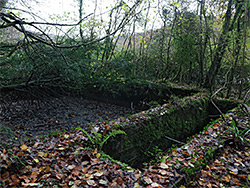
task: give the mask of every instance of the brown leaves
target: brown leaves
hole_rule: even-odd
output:
[[[159,167],[163,169],[168,169],[169,168],[167,164],[163,163],[160,163]]]
[[[223,177],[222,180],[223,181],[227,182],[228,184],[230,182],[231,176],[229,175],[227,175]]]
[[[250,187],[248,178],[250,171],[250,148],[246,147],[242,150],[238,150],[229,147],[225,148],[225,152],[220,155],[218,155],[223,146],[220,136],[225,131],[225,125],[223,121],[218,121],[197,136],[192,139],[189,144],[187,144],[180,148],[174,149],[168,153],[167,157],[164,158],[164,163],[160,163],[155,166],[148,166],[143,176],[144,182],[152,187],[152,183],[158,183],[166,188],[169,183],[173,184],[181,178],[181,175],[176,173],[177,171],[184,176],[191,171],[195,169],[198,164],[200,169],[205,164],[205,168],[201,169],[201,172],[197,171],[193,178],[192,185],[188,185],[187,187],[222,187],[241,186]],[[212,159],[208,156],[211,155],[218,156],[213,163],[209,165],[205,159]],[[163,167],[167,164],[168,168]]]
[[[28,148],[28,146],[24,144],[21,146],[21,150],[24,151],[26,151]]]
[[[4,179],[10,176],[10,173],[8,171],[2,174],[2,178]]]
[[[209,171],[203,170],[202,168],[201,173],[201,175],[204,177],[212,177],[212,176]]]
[[[1,183],[7,186],[18,187],[35,187],[42,186],[41,180],[43,179],[47,182],[53,182],[53,185],[43,185],[46,187],[50,187],[54,185],[59,185],[63,187],[77,187],[96,186],[100,185],[105,187],[109,187],[113,185],[120,187],[124,187],[128,185],[133,188],[140,174],[138,170],[131,170],[121,169],[120,163],[116,162],[112,162],[108,159],[103,159],[101,154],[96,150],[93,151],[89,150],[85,150],[82,146],[82,133],[77,133],[64,134],[57,137],[52,137],[44,138],[44,140],[37,140],[34,142],[27,142],[17,147],[0,151],[2,173],[1,172],[0,183]]]
[[[192,139],[189,144],[179,148],[174,149],[166,154],[158,164],[145,167],[143,174],[138,170],[122,169],[120,163],[111,161],[108,159],[104,159],[102,154],[98,151],[85,150],[82,145],[87,139],[81,132],[74,132],[58,135],[52,138],[37,139],[35,142],[25,142],[25,144],[15,146],[11,149],[4,149],[0,152],[2,173],[0,178],[0,182],[8,187],[36,187],[40,186],[49,187],[56,185],[63,187],[91,187],[89,186],[104,187],[167,187],[172,185],[185,177],[185,173],[197,169],[201,169],[193,179],[192,186],[199,187],[231,187],[235,186],[242,187],[249,187],[250,177],[250,147],[245,147],[240,149],[229,147],[225,147],[222,153],[217,153],[218,149],[221,144],[218,140],[218,135],[222,134],[225,127],[222,122],[217,122],[202,133]],[[209,164],[205,163],[204,159],[210,155],[216,156],[215,160]],[[42,185],[42,178],[46,182],[54,182],[50,185]]]
[[[223,187],[239,186],[241,187],[248,186],[248,182],[247,177],[249,177],[250,170],[249,166],[247,169],[245,163],[249,163],[250,162],[250,158],[246,155],[244,154],[250,152],[250,148],[245,146],[244,151],[237,150],[228,146],[224,152],[219,156],[214,161],[211,165],[207,165],[206,168],[201,170],[201,179],[205,180],[202,184],[202,181],[196,182],[200,185],[204,187],[212,183],[218,186]]]
[[[60,180],[65,178],[65,175],[63,174],[56,174],[56,178],[58,178]]]

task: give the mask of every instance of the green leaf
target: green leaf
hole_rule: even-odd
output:
[[[113,136],[114,137],[118,134],[122,134],[126,135],[126,132],[125,132],[121,130],[117,130],[113,131],[104,137],[104,138],[100,144],[100,148],[102,148],[104,144],[105,142],[106,144],[106,142],[109,138]]]
[[[95,143],[87,131],[79,127],[77,128],[76,129],[76,130],[80,130],[87,135],[92,144],[94,145]]]

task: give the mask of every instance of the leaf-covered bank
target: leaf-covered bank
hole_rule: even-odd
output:
[[[181,141],[185,141],[187,137],[191,136],[201,131],[206,124],[211,120],[211,116],[218,117],[220,112],[211,104],[210,99],[206,94],[197,94],[195,95],[182,98],[184,99],[175,100],[157,107],[134,114],[125,118],[120,118],[117,120],[109,122],[111,126],[116,126],[123,130],[127,133],[126,136],[122,136],[113,138],[105,145],[104,150],[110,155],[119,160],[136,167],[141,167],[144,161],[145,163],[148,159],[147,153],[154,152],[154,148],[157,147],[162,150],[166,150],[173,144],[178,144],[173,140]],[[225,112],[237,106],[237,103],[229,100],[216,99],[215,102],[218,108]]]
[[[189,187],[218,186],[249,185],[250,159],[248,154],[250,150],[249,145],[249,134],[245,135],[246,144],[233,139],[235,135],[228,130],[231,125],[234,118],[237,122],[237,126],[242,130],[249,129],[249,117],[238,108],[224,116],[227,122],[219,119],[206,127],[204,131],[192,138],[187,144],[178,147],[174,147],[167,152],[162,153],[158,158],[159,163],[150,164],[144,167],[142,171],[134,169],[123,163],[117,161],[102,152],[95,149],[87,148],[89,141],[88,136],[81,131],[75,131],[59,133],[49,136],[35,137],[21,144],[14,145],[10,148],[2,148],[0,152],[1,156],[1,187],[34,186],[38,186],[79,187],[90,187],[94,186],[105,187],[166,187],[175,185]],[[94,124],[92,129],[106,136],[112,129],[112,127],[104,124]],[[203,176],[196,177],[199,172]],[[222,175],[224,179],[220,179],[218,175]],[[232,155],[230,151],[237,151]],[[238,155],[242,153],[243,159]]]

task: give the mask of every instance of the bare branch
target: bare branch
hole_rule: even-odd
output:
[[[57,44],[47,35],[40,29],[35,25],[40,25],[61,26],[69,26],[73,27],[78,25],[85,19],[92,15],[94,13],[92,13],[88,15],[83,18],[78,23],[72,24],[60,24],[56,23],[40,22],[28,22],[23,19],[20,18],[13,13],[0,13],[0,18],[6,23],[3,23],[0,27],[0,28],[13,27],[19,31],[23,33],[28,37],[45,44],[54,48],[78,48],[78,47],[90,45],[103,40],[115,34],[127,24],[135,14],[135,10],[137,7],[141,2],[141,0],[137,0],[137,2],[124,14],[123,18],[115,30],[109,33],[105,36],[101,38],[88,42],[84,42],[80,44],[67,46]],[[34,28],[43,34],[48,40],[44,39],[44,37],[40,37],[33,33],[25,30],[22,26],[26,25],[30,26]],[[122,4],[116,7],[115,8],[115,9],[121,6],[122,6]]]
[[[28,25],[43,25],[60,26],[65,26],[70,27],[79,25],[82,21],[86,19],[90,16],[94,14],[92,13],[90,14],[81,19],[79,22],[72,24],[61,24],[57,23],[41,22],[28,22],[24,21],[20,18],[18,18],[15,14],[11,13],[0,13],[0,17],[5,21],[7,21],[13,24],[16,24],[18,22],[19,24]],[[13,22],[10,22],[12,21],[5,19],[8,18],[14,20]],[[1,25],[0,28],[3,28]]]

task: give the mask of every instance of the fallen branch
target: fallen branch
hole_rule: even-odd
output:
[[[213,104],[216,109],[217,109],[225,123],[228,125],[229,125],[229,124],[222,112],[219,108],[215,103],[213,100],[214,96],[218,93],[223,89],[226,87],[226,82],[222,87],[217,90],[210,98],[211,103]]]
[[[179,141],[175,139],[171,138],[167,136],[164,137],[166,138],[173,141],[183,145],[187,144],[186,143]]]
[[[226,119],[222,112],[219,108],[214,102],[212,99],[212,97],[210,100],[211,102],[214,106],[219,112],[222,118],[225,122],[225,123],[229,124]]]
[[[249,105],[247,105],[244,103],[240,105],[241,110],[249,117],[250,117],[250,108],[247,106]]]

